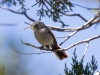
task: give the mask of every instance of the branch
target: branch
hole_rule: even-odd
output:
[[[77,16],[83,20],[83,21],[87,22],[89,20],[87,20],[82,16],[79,14],[68,14],[61,12],[60,13],[66,16]]]
[[[93,25],[97,23],[96,21],[100,22],[100,21],[96,20],[96,19],[100,17],[100,14],[95,15],[92,19],[91,19],[83,25],[75,29],[79,31],[85,29],[86,29]]]
[[[36,6],[40,1],[38,1],[33,5],[32,6],[32,7]]]
[[[50,30],[54,30],[62,32],[73,32],[77,29],[73,28],[62,28],[54,26],[46,25]]]
[[[14,13],[18,14],[22,14],[23,15],[28,19],[33,22],[35,22],[35,20],[29,17],[26,12],[17,12],[8,8],[5,8],[1,6],[0,7],[1,8],[5,10],[7,10]]]
[[[27,46],[30,46],[41,50],[52,51],[54,51],[52,49],[48,49],[46,48],[40,47],[27,43],[26,43],[21,40],[21,43]]]
[[[54,26],[51,26],[47,25],[47,26],[50,30],[54,30],[62,32],[71,32],[80,31],[88,28],[94,25],[95,24],[100,22],[100,18],[99,20],[100,14],[98,14],[95,16],[83,25],[76,28],[62,28]]]
[[[99,35],[92,37],[88,39],[80,41],[80,42],[75,43],[68,47],[63,50],[67,50],[75,46],[83,43],[88,43],[86,42],[90,43],[89,42],[98,38],[100,38],[100,35]]]
[[[64,41],[59,44],[61,45],[65,42],[71,37],[79,31],[82,30],[86,29],[90,27],[94,24],[98,22],[100,22],[100,19],[96,20],[96,19],[100,17],[100,14],[99,14],[95,16],[83,25],[75,29],[77,31],[75,31],[71,34],[69,36],[68,35],[66,39],[64,36],[65,40]]]
[[[10,23],[0,23],[0,26],[16,26],[18,24]]]
[[[51,51],[49,52],[43,52],[37,53],[39,52],[29,53],[23,53],[18,51],[13,48],[14,51],[20,54],[24,54],[28,55],[39,54],[47,53],[51,53]]]
[[[89,45],[88,41],[86,47],[86,48],[81,59],[82,60],[83,60],[88,49]]]
[[[60,46],[71,37],[77,33],[77,31],[74,31],[72,34],[68,35],[66,39],[58,45],[60,45]]]
[[[73,32],[77,29],[73,28],[61,28],[56,26],[46,25],[50,30],[55,30],[61,32]],[[25,24],[30,25],[32,24],[25,22],[24,21]],[[30,28],[30,26],[29,26],[24,29]]]
[[[91,8],[83,6],[78,4],[72,3],[73,5],[84,8],[88,10],[100,10],[100,8]]]

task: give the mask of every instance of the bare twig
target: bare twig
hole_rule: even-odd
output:
[[[61,32],[73,32],[77,29],[75,28],[61,28],[56,26],[46,25],[50,30],[55,30]],[[25,22],[24,21],[25,24],[30,25],[32,24]]]
[[[30,46],[41,50],[52,51],[54,50],[50,49],[49,49],[41,47],[36,46],[29,43],[26,43],[21,40],[21,43],[27,46]]]
[[[21,7],[17,9],[16,12],[19,12],[20,11],[22,7]]]
[[[74,5],[79,7],[84,8],[88,10],[100,10],[100,8],[91,8],[83,6],[78,4],[72,3]]]
[[[62,42],[59,44],[61,45],[65,42],[71,37],[78,32],[78,31],[83,30],[88,28],[94,24],[97,23],[95,20],[100,17],[100,14],[98,14],[95,16],[83,25],[75,29],[77,31],[75,31],[71,34]],[[99,20],[100,22],[100,19]],[[98,21],[98,20],[97,19],[97,21]]]
[[[86,48],[81,59],[82,60],[83,60],[88,49],[89,45],[89,43],[87,43]]]
[[[33,7],[39,3],[41,1],[37,1],[34,5],[31,6]]]
[[[21,40],[20,40],[22,44],[24,44],[28,46],[35,47],[33,48],[38,48],[39,50],[39,47],[34,45],[28,44],[30,43],[25,43]]]
[[[26,23],[24,24],[31,25],[31,24],[27,22],[23,22]]]
[[[79,14],[68,14],[61,12],[60,13],[66,16],[77,16],[83,20],[83,21],[87,22],[89,20],[87,20],[82,16]]]
[[[16,26],[18,24],[10,23],[0,23],[0,26]]]
[[[62,28],[54,26],[47,25],[47,26],[50,30],[54,30],[62,32],[73,32],[77,29],[73,28]]]
[[[8,8],[3,8],[5,7],[0,6],[0,8],[4,9],[17,14],[23,14],[25,17],[33,22],[37,21],[33,19],[28,16],[26,12],[17,12]]]
[[[95,16],[83,25],[76,28],[71,27],[73,28],[62,28],[54,26],[47,25],[47,26],[50,30],[54,30],[62,32],[71,32],[80,31],[88,28],[94,25],[95,24],[100,22],[100,18],[99,20],[100,14],[99,14]]]
[[[95,15],[92,19],[91,19],[83,25],[75,29],[79,31],[80,30],[86,29],[93,25],[93,24],[97,23],[95,20],[100,17],[100,14]]]
[[[66,48],[64,48],[64,50],[68,50],[73,47],[80,44],[89,42],[98,38],[100,38],[100,35],[98,35],[93,37],[92,37],[88,39],[84,40],[78,42],[73,44],[70,46]]]
[[[18,51],[13,48],[14,51],[20,54],[24,54],[28,55],[39,54],[47,53],[51,53],[51,51],[49,52],[42,52],[38,53],[40,52],[28,53],[23,53]]]
[[[66,39],[58,45],[60,45],[60,46],[71,37],[77,33],[77,31],[73,32],[72,34],[68,35]]]

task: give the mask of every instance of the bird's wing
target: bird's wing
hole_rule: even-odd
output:
[[[53,46],[58,49],[60,48],[57,43],[56,39],[54,35],[48,27],[47,26],[48,32],[49,33],[50,33],[53,38]]]

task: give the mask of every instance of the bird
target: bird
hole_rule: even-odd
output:
[[[34,29],[34,35],[36,39],[42,46],[42,47],[46,47],[48,49],[52,48],[52,50],[56,56],[57,56],[59,60],[63,60],[63,59],[68,57],[68,53],[65,51],[61,50],[57,50],[57,49],[61,49],[61,48],[57,43],[56,39],[54,35],[51,31],[43,22],[39,21],[37,22],[35,22],[30,25],[30,27],[33,31]]]

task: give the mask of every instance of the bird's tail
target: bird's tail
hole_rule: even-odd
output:
[[[59,60],[63,60],[63,59],[68,57],[68,53],[64,51],[56,50],[54,50],[55,55],[57,56]]]

